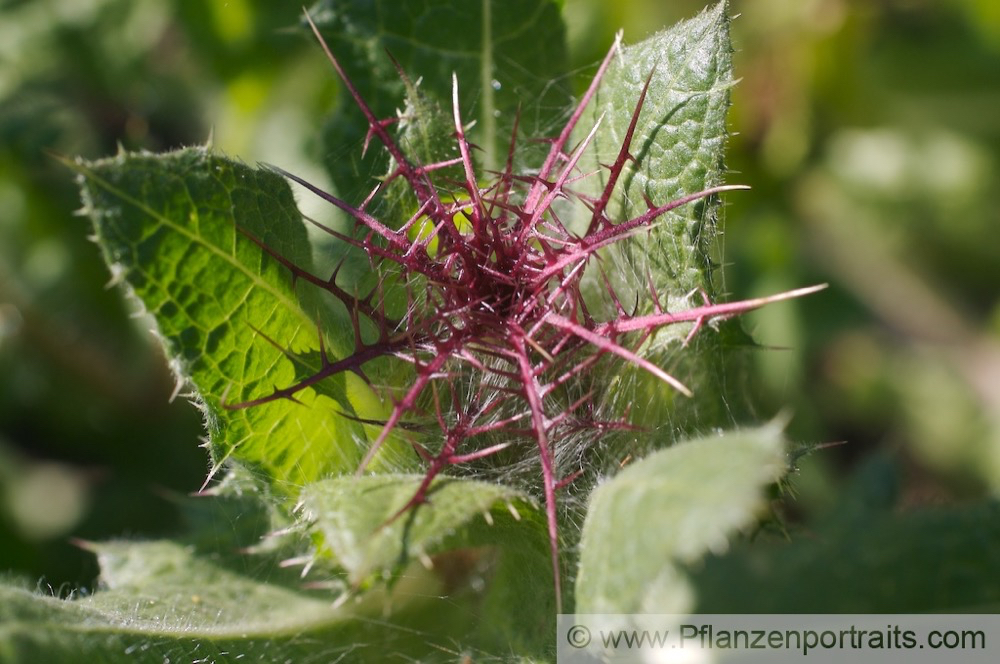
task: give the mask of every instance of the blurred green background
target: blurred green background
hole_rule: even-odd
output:
[[[899,508],[972,502],[1000,490],[1000,240],[995,195],[1000,189],[1000,7],[994,0],[732,0],[736,76],[729,152],[730,182],[749,184],[754,190],[727,196],[722,285],[734,299],[827,281],[832,288],[800,302],[772,307],[749,316],[745,325],[766,349],[752,351],[759,418],[787,412],[791,439],[808,444],[845,442],[807,457],[795,477],[791,516],[807,520],[839,509],[860,475]],[[56,592],[92,584],[97,566],[72,540],[156,535],[178,527],[172,496],[199,489],[207,468],[199,414],[181,395],[154,338],[151,322],[116,290],[87,232],[73,178],[52,154],[96,158],[124,149],[162,150],[209,141],[232,158],[271,162],[324,185],[318,136],[336,88],[322,54],[297,27],[300,10],[296,3],[162,0],[0,0],[0,570],[11,569]],[[628,43],[702,10],[703,0],[564,1],[572,59],[582,81],[621,25]]]

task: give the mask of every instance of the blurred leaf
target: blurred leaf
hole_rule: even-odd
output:
[[[582,534],[579,573],[576,586],[577,613],[686,613],[693,608],[694,597],[682,565],[695,562],[707,553],[725,551],[730,536],[753,523],[764,505],[764,489],[782,476],[786,469],[783,439],[778,425],[772,424],[764,428],[734,432],[693,440],[655,453],[631,465],[592,493]]]
[[[497,5],[490,2],[454,2],[450,0],[423,0],[407,3],[405,11],[397,7],[358,0],[321,0],[308,11],[362,94],[379,117],[391,117],[403,105],[404,85],[386,53],[390,53],[407,75],[419,83],[420,92],[451,113],[452,74],[457,75],[463,121],[476,121],[471,140],[483,149],[482,159],[486,168],[497,169],[502,165],[517,109],[522,108],[521,134],[532,137],[544,136],[571,100],[561,80],[566,70],[565,34],[557,3],[547,0],[518,0]],[[339,191],[346,197],[367,193],[370,176],[384,174],[384,161],[379,166],[372,150],[366,163],[360,162],[360,144],[368,128],[353,102],[342,94],[341,105],[329,121],[325,138],[329,170]],[[344,154],[345,146],[354,152],[348,157]]]
[[[698,592],[697,613],[936,613],[958,611],[994,611],[1000,608],[1000,584],[995,573],[1000,566],[1000,507],[994,502],[964,506],[924,508],[902,513],[887,508],[880,497],[870,501],[867,510],[849,509],[852,492],[872,490],[849,484],[833,517],[790,540],[758,541],[741,545],[725,556],[706,560],[703,567],[692,572],[692,581]]]
[[[327,381],[322,399],[307,390],[297,396],[305,406],[284,399],[248,409],[228,410],[221,405],[260,397],[292,382],[305,361],[319,361],[317,325],[322,310],[294,288],[289,272],[236,229],[245,230],[284,257],[307,269],[312,264],[308,239],[286,182],[271,171],[253,169],[214,155],[200,147],[162,155],[122,154],[112,159],[77,163],[86,210],[94,223],[97,240],[109,265],[155,317],[168,354],[183,378],[190,380],[206,418],[213,461],[216,467],[232,456],[266,473],[268,479],[291,488],[334,472],[353,472],[361,457],[357,438],[364,438],[360,425],[332,414],[331,409],[354,412],[343,375]],[[333,357],[343,350],[342,337],[327,347]],[[263,335],[297,356],[292,358],[270,344]],[[344,326],[329,326],[344,335]]]
[[[297,571],[286,567],[277,553],[246,553],[245,544],[260,540],[251,533],[266,523],[267,505],[240,480],[228,481],[218,496],[196,499],[200,513],[239,518],[240,508],[250,511],[251,528],[197,528],[202,535],[178,541],[114,542],[86,545],[99,556],[102,586],[96,593],[63,600],[39,595],[16,583],[0,582],[0,660],[6,663],[66,661],[107,662],[159,661],[223,661],[245,659],[262,662],[321,661],[383,662],[394,652],[426,661],[458,661],[460,651],[475,653],[476,661],[491,661],[474,644],[479,613],[468,592],[455,594],[445,579],[415,568],[397,585],[397,595],[387,598],[379,592],[337,609],[329,590],[309,591],[303,586],[311,581],[330,581],[314,573],[302,579]],[[438,601],[442,593],[453,593],[447,602]],[[386,615],[390,601],[395,610]]]

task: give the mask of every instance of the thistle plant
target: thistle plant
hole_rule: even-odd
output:
[[[195,624],[198,655],[239,650],[265,661],[363,655],[365,633],[378,645],[367,659],[384,662],[385,638],[409,657],[435,659],[458,642],[460,653],[549,656],[554,613],[567,609],[590,613],[685,612],[693,607],[683,568],[757,522],[766,492],[789,468],[779,425],[736,430],[737,417],[709,413],[726,395],[705,377],[729,356],[717,351],[740,313],[816,291],[812,287],[731,303],[716,293],[711,255],[722,194],[746,187],[723,184],[722,156],[731,66],[725,3],[634,48],[615,41],[579,98],[539,123],[539,99],[560,100],[548,76],[525,79],[524,71],[560,66],[562,34],[557,6],[545,0],[520,0],[524,12],[489,13],[490,4],[427,0],[428,14],[456,24],[443,32],[463,39],[461,9],[478,8],[483,40],[448,52],[475,53],[480,93],[460,58],[444,84],[418,66],[441,61],[440,36],[419,34],[409,14],[371,17],[372,5],[320,2],[307,23],[336,72],[349,107],[337,111],[332,134],[357,126],[357,139],[335,150],[341,161],[329,165],[335,194],[277,166],[253,168],[198,146],[161,155],[127,152],[106,160],[66,162],[79,173],[86,211],[111,271],[153,316],[180,385],[204,413],[211,464],[203,499],[222,513],[213,529],[180,541],[85,544],[99,556],[104,589],[67,611],[95,607],[139,630],[115,636],[130,648],[156,635],[166,657],[187,658]],[[289,181],[329,203],[329,218],[302,220]],[[167,596],[178,621],[173,623],[135,593]],[[369,49],[373,38],[398,28],[400,49]],[[415,597],[439,597],[432,620]],[[360,78],[381,67],[395,70],[386,81]],[[333,33],[362,52],[339,54]],[[435,57],[425,59],[405,50],[416,42]],[[406,589],[430,575],[439,586]],[[375,178],[357,164],[384,165]],[[196,595],[195,618],[182,609]],[[400,630],[372,629],[387,619]],[[181,630],[162,636],[164,623]]]
[[[358,467],[362,473],[394,430],[430,417],[435,425],[430,444],[412,439],[413,448],[426,463],[424,475],[412,497],[389,520],[425,503],[430,485],[444,469],[481,460],[518,445],[536,451],[546,515],[557,607],[561,605],[557,491],[584,471],[561,475],[557,454],[572,445],[596,445],[609,431],[634,428],[626,413],[613,413],[599,397],[601,357],[608,355],[647,372],[686,397],[694,396],[680,380],[642,356],[641,347],[662,328],[690,322],[685,344],[707,323],[822,289],[818,285],[742,302],[714,303],[702,292],[703,305],[668,312],[650,274],[646,275],[648,306],[625,305],[605,272],[597,303],[583,295],[592,270],[606,270],[599,261],[603,249],[623,244],[657,224],[668,211],[744,186],[722,184],[666,202],[646,200],[647,211],[627,219],[612,218],[608,208],[627,166],[635,162],[633,139],[652,76],[650,72],[633,106],[628,127],[598,195],[585,194],[580,183],[598,174],[583,172],[579,163],[599,127],[600,119],[577,146],[569,143],[621,44],[616,39],[570,117],[555,138],[536,173],[514,172],[519,137],[515,121],[504,170],[483,179],[477,171],[459,103],[459,81],[453,75],[452,116],[457,156],[425,164],[407,154],[389,131],[396,118],[377,118],[307,14],[308,24],[368,125],[365,149],[376,139],[390,156],[391,170],[358,205],[351,204],[278,167],[271,167],[349,215],[357,232],[347,235],[313,221],[321,230],[364,253],[380,284],[362,297],[338,284],[339,267],[328,277],[308,271],[245,230],[246,235],[291,272],[292,277],[327,291],[345,307],[353,329],[354,350],[342,358],[331,358],[322,347],[320,368],[289,386],[226,407],[237,410],[289,398],[337,374],[351,371],[374,387],[364,370],[367,364],[387,357],[413,365],[413,378],[398,397],[391,393],[392,409]],[[371,214],[381,192],[398,181],[405,183],[417,208],[400,224]],[[386,281],[406,292],[405,312],[397,318],[387,313]],[[560,202],[585,208],[585,227],[577,234],[559,209]],[[459,169],[460,180],[448,178],[448,169]],[[365,328],[374,330],[374,337],[366,341]]]

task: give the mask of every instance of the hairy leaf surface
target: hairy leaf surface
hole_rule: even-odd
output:
[[[611,65],[575,136],[578,141],[599,123],[591,148],[584,156],[583,171],[595,173],[579,185],[592,195],[601,193],[608,177],[608,164],[614,164],[647,80],[649,85],[632,139],[631,157],[609,203],[608,217],[620,221],[644,214],[648,208],[725,183],[724,151],[727,134],[727,114],[733,81],[728,2],[721,1],[688,21],[683,21],[636,44],[623,47]],[[626,370],[614,388],[623,406],[630,407],[636,422],[646,426],[669,428],[677,439],[710,426],[729,428],[744,418],[747,407],[741,351],[753,344],[735,320],[700,332],[687,344],[692,325],[669,326],[642,345],[640,355],[671,372],[696,395],[690,400],[664,388],[643,372]],[[669,211],[653,227],[608,250],[603,264],[614,267],[604,271],[622,303],[644,312],[653,309],[652,291],[664,309],[674,312],[703,304],[703,293],[714,301],[721,296],[714,282],[721,201],[717,196]],[[643,440],[638,452],[657,447],[655,440]]]
[[[231,456],[263,472],[268,480],[286,485],[286,491],[328,474],[354,471],[362,453],[355,439],[365,437],[363,427],[334,413],[355,411],[352,399],[363,400],[368,389],[341,376],[324,381],[322,398],[313,392],[296,396],[303,404],[283,400],[248,409],[227,410],[222,403],[255,398],[318,368],[320,309],[301,288],[294,288],[289,272],[237,229],[242,229],[297,265],[311,265],[310,245],[287,182],[276,174],[225,159],[201,147],[162,155],[122,154],[107,160],[77,163],[87,213],[93,221],[96,239],[116,276],[124,281],[155,320],[166,350],[181,378],[189,382],[205,414],[213,462],[217,467]],[[326,351],[335,359],[347,345],[343,326],[324,325],[335,334]]]
[[[764,488],[781,478],[787,466],[780,429],[772,424],[767,427],[696,439],[653,454],[629,466],[593,492],[583,528],[579,573],[576,585],[577,613],[685,613],[693,608],[694,597],[682,565],[696,561],[708,553],[726,550],[730,536],[753,523],[763,507]]]
[[[615,160],[632,118],[626,110],[633,109],[648,78],[649,88],[635,132],[631,153],[635,160],[626,170],[610,208],[613,219],[630,219],[648,210],[647,200],[657,205],[723,183],[725,171],[723,160],[727,133],[726,118],[733,79],[727,2],[720,2],[693,19],[682,22],[635,45],[625,47],[609,71],[590,109],[591,121],[580,128],[585,134],[602,117],[591,158],[592,171]],[[646,271],[652,272],[658,292],[678,299],[701,287],[711,292],[712,256],[717,230],[718,198],[671,211],[650,233],[637,236],[624,254],[633,268],[637,288],[646,288]]]
[[[383,662],[399,654],[427,661],[455,662],[462,651],[493,662],[489,653],[501,654],[516,646],[520,652],[541,652],[548,647],[551,607],[540,601],[534,609],[511,616],[498,609],[498,599],[469,591],[460,566],[427,571],[421,565],[410,565],[390,590],[369,591],[362,599],[336,606],[331,586],[347,592],[349,583],[328,566],[318,565],[308,575],[284,564],[285,547],[273,537],[261,542],[259,537],[275,525],[268,519],[269,503],[250,483],[229,477],[219,495],[185,500],[185,510],[193,520],[191,534],[179,540],[117,541],[84,545],[97,555],[101,569],[101,587],[93,593],[64,599],[46,596],[15,582],[0,582],[0,661],[13,664],[58,661],[115,662],[160,661],[249,661],[263,662],[318,661]],[[498,564],[477,573],[495,575],[517,592],[527,591],[517,580],[534,569],[546,573],[547,556],[543,537],[533,546],[530,531],[545,529],[527,509],[522,522],[514,522],[504,506],[492,528],[484,522],[474,537],[478,547],[499,546]]]

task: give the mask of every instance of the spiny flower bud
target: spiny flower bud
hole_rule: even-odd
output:
[[[668,312],[652,286],[647,290],[653,306],[629,311],[606,278],[600,295],[612,317],[599,317],[584,298],[583,280],[603,249],[629,241],[671,210],[743,186],[717,186],[670,201],[648,201],[648,210],[629,219],[611,218],[608,205],[632,156],[632,140],[649,86],[647,77],[614,161],[605,167],[605,185],[595,198],[574,188],[587,175],[577,166],[599,128],[596,124],[582,142],[570,150],[568,143],[620,46],[616,41],[535,174],[515,173],[516,122],[504,170],[487,182],[477,173],[461,116],[457,79],[453,79],[452,119],[458,157],[422,164],[406,153],[390,132],[390,122],[376,117],[310,20],[310,24],[347,90],[368,122],[368,142],[376,138],[391,158],[391,170],[364,201],[356,206],[277,168],[282,174],[335,206],[354,220],[355,233],[346,234],[321,226],[324,231],[364,253],[378,274],[394,274],[393,283],[405,291],[408,304],[402,317],[389,315],[384,282],[362,297],[338,282],[339,268],[329,278],[310,273],[243,231],[298,278],[327,291],[346,307],[354,332],[354,350],[343,358],[331,358],[321,346],[322,367],[312,375],[260,397],[226,406],[243,409],[279,399],[294,399],[297,393],[341,372],[353,372],[367,381],[366,364],[389,357],[412,365],[413,382],[392,398],[393,406],[358,470],[362,473],[392,433],[419,420],[433,419],[436,431],[429,443],[411,442],[427,465],[421,485],[395,518],[426,501],[431,482],[446,468],[499,455],[513,446],[534,447],[540,468],[557,599],[560,595],[557,490],[576,476],[561,476],[556,456],[564,438],[599,438],[611,430],[632,428],[626,413],[604,413],[594,393],[607,384],[608,359],[642,369],[684,395],[692,394],[680,380],[642,356],[640,346],[662,327],[690,323],[689,340],[707,321],[737,315],[775,301],[805,295],[822,287],[805,288],[755,300],[714,305],[705,294],[703,306]],[[390,184],[403,181],[416,201],[416,210],[402,222],[377,218],[369,209]],[[563,201],[583,207],[589,216],[584,233],[576,235],[558,214]],[[462,173],[450,196],[440,193],[445,170]],[[362,328],[376,330],[375,336],[362,334]]]

